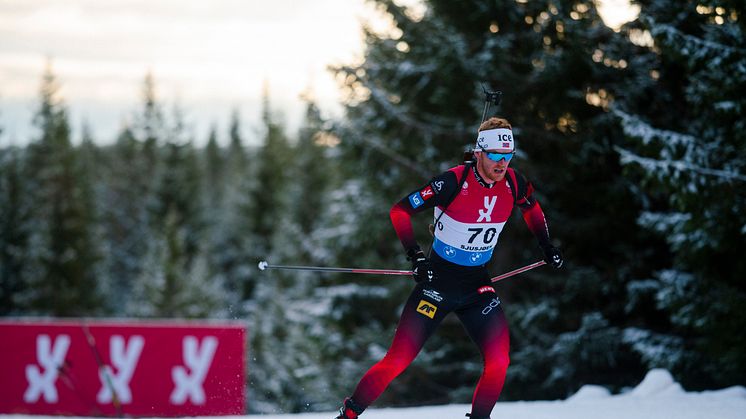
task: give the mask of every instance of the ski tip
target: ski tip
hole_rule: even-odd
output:
[[[258,268],[263,271],[268,267],[268,263],[265,261],[260,261],[258,264]]]

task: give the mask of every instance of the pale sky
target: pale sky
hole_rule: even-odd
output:
[[[170,108],[177,102],[184,111],[198,143],[204,143],[210,124],[217,123],[223,143],[231,110],[237,108],[241,113],[247,138],[252,137],[261,111],[260,102],[264,80],[268,81],[272,108],[284,117],[291,136],[295,136],[304,108],[299,96],[310,87],[326,116],[340,116],[338,85],[326,68],[329,64],[354,62],[362,57],[361,20],[370,20],[378,26],[385,24],[361,0],[0,0],[0,127],[5,131],[0,136],[0,145],[24,143],[34,132],[30,121],[37,105],[41,76],[48,57],[52,59],[53,69],[62,87],[61,92],[70,113],[75,137],[85,119],[97,140],[102,143],[112,143],[121,125],[140,107],[143,78],[149,70],[155,76],[158,98]],[[628,0],[605,0],[613,10],[606,18],[609,25],[617,25],[612,19],[629,12]]]

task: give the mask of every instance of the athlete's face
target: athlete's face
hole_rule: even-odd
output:
[[[495,182],[503,180],[512,156],[512,153],[508,153],[501,156],[500,153],[491,153],[487,151],[478,151],[474,153],[477,158],[477,168],[479,171],[481,176],[488,181]]]

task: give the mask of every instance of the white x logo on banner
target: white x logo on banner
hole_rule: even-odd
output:
[[[176,387],[170,396],[170,400],[173,404],[180,405],[185,403],[188,397],[192,404],[199,405],[204,404],[206,400],[204,390],[202,386],[212,361],[213,357],[218,345],[217,337],[209,336],[204,338],[201,348],[196,337],[192,336],[186,336],[183,342],[183,356],[185,364],[192,373],[188,373],[186,368],[180,366],[172,368],[172,377]]]
[[[101,388],[97,395],[98,403],[105,404],[111,403],[113,398],[111,386],[116,393],[120,402],[126,404],[132,402],[132,396],[129,384],[131,380],[144,345],[144,337],[135,335],[131,337],[129,341],[129,345],[125,345],[124,336],[116,335],[110,338],[110,353],[111,363],[119,372],[115,374],[110,366],[105,366],[102,371],[99,371],[99,377],[101,384]]]
[[[26,365],[26,375],[29,385],[23,396],[25,402],[30,403],[36,403],[43,394],[44,401],[48,403],[56,403],[58,400],[58,394],[55,385],[58,375],[58,368],[62,366],[67,352],[70,345],[70,337],[67,335],[59,335],[55,340],[53,346],[49,335],[38,335],[37,340],[36,352],[37,354],[37,361],[44,369],[43,373],[37,365]]]

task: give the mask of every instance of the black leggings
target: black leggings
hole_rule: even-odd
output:
[[[435,257],[433,261],[437,277],[432,283],[419,283],[411,293],[405,305],[391,345],[386,355],[365,374],[357,386],[351,398],[362,408],[366,408],[378,398],[392,380],[406,369],[445,316],[451,312],[455,313],[482,354],[484,365],[482,374],[472,399],[472,417],[489,417],[502,389],[509,361],[509,335],[507,323],[499,299],[491,285],[486,269],[458,267]]]

